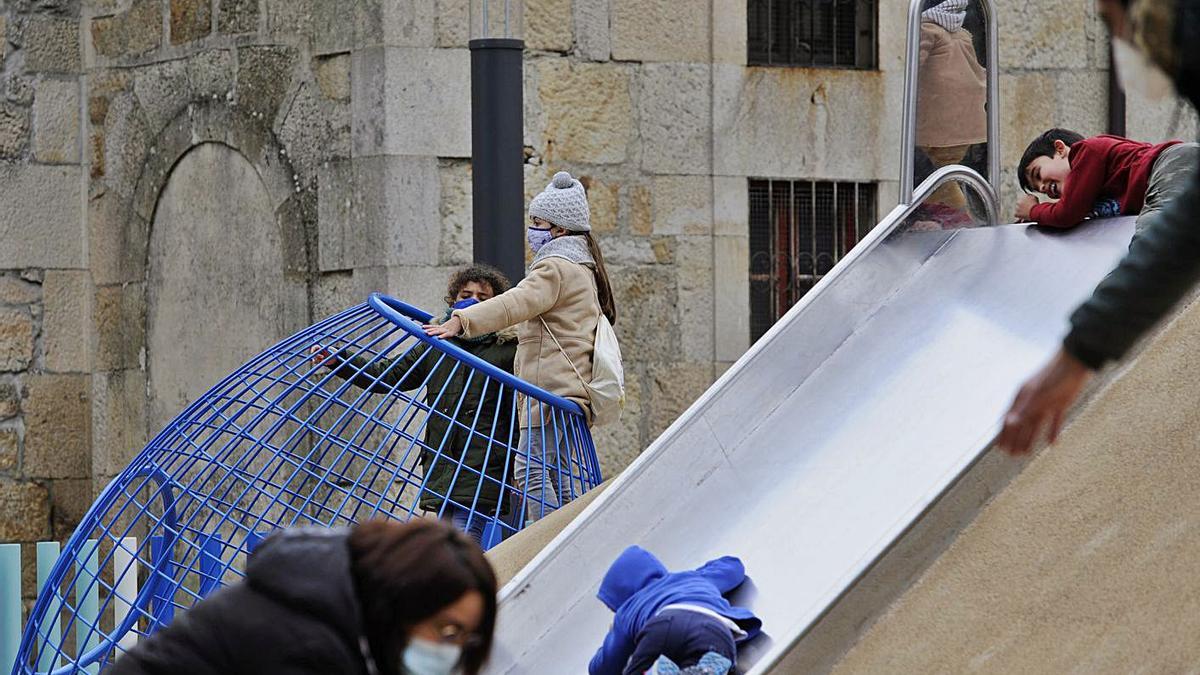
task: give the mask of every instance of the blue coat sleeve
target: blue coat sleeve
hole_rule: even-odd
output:
[[[738,558],[731,556],[725,556],[712,560],[695,571],[700,574],[715,585],[723,595],[728,593],[743,583],[746,577],[744,565]]]
[[[608,633],[603,644],[597,651],[591,660],[588,669],[589,675],[621,675],[634,650],[634,637],[615,623]]]

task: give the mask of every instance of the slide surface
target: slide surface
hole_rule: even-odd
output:
[[[1015,224],[941,232],[901,232],[899,206],[853,251],[504,588],[490,673],[582,672],[613,618],[594,594],[609,563],[630,543],[648,547],[671,569],[692,568],[724,553],[742,557],[751,578],[738,594],[763,620],[766,637],[743,651],[740,672],[768,672],[810,626],[889,548],[988,446],[1018,385],[1057,348],[1071,312],[1124,254],[1133,231],[1133,218],[1092,221],[1064,233]]]

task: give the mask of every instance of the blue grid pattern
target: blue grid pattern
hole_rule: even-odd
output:
[[[579,405],[521,381],[453,344],[426,337],[417,322],[429,322],[430,314],[378,293],[364,303],[307,328],[252,359],[184,410],[106,487],[69,540],[47,578],[23,635],[13,674],[95,672],[218,587],[241,578],[247,554],[273,529],[298,525],[343,526],[365,519],[445,516],[450,509],[459,510],[467,528],[483,528],[485,546],[525,526],[526,512],[543,513],[599,484],[602,479],[590,433]],[[435,391],[427,374],[419,383],[387,374],[400,363],[425,365],[429,374],[443,368],[444,384]],[[543,419],[534,453],[521,454],[517,418],[521,409],[528,420]],[[544,473],[558,498],[552,500],[528,489],[530,476]],[[430,485],[429,475],[438,464],[451,479],[442,492]],[[463,408],[468,391],[493,404],[489,410]],[[470,462],[465,448],[482,448],[483,462]],[[484,493],[491,492],[495,506],[479,507]],[[448,382],[459,381],[462,393],[448,395]],[[450,453],[452,434],[460,450]],[[432,502],[437,512],[422,511]]]

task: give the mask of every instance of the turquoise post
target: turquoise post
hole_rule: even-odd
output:
[[[49,606],[47,616],[49,620],[42,623],[44,629],[38,637],[38,655],[37,669],[40,673],[55,670],[61,665],[61,599],[59,589],[46,589],[46,581],[60,554],[60,542],[38,542],[36,547],[37,559],[37,576],[39,595],[51,591],[54,599]]]
[[[5,672],[11,669],[16,659],[21,635],[21,560],[19,544],[2,544],[0,548],[0,672]]]
[[[76,561],[77,574],[75,584],[76,615],[74,620],[76,631],[76,656],[77,660],[100,643],[99,623],[98,580],[98,548],[96,540],[88,540]],[[99,674],[99,665],[97,661],[76,671],[95,675]]]

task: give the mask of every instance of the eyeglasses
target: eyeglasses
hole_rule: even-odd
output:
[[[482,643],[482,637],[478,634],[466,631],[463,627],[456,624],[447,624],[438,629],[438,642],[445,644],[452,644],[460,646],[466,649],[478,648]]]

